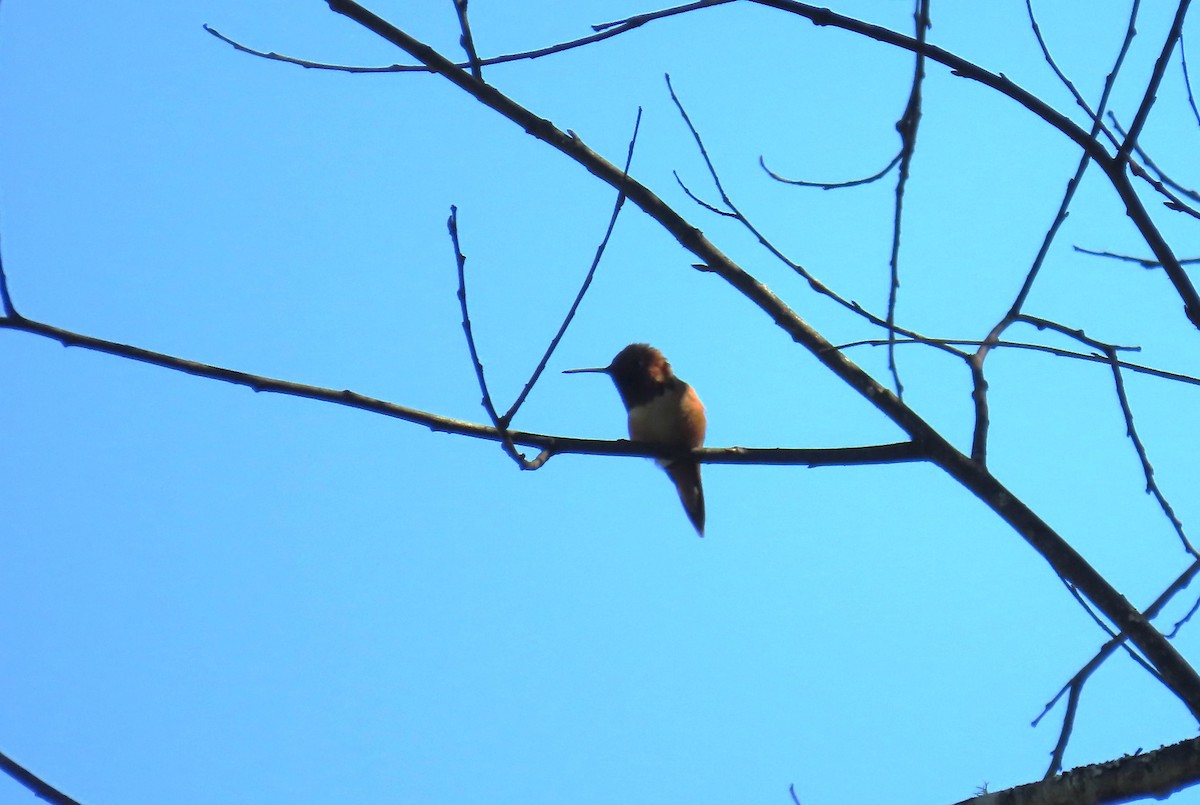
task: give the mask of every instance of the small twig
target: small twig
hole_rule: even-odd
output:
[[[1162,268],[1162,262],[1152,258],[1142,258],[1105,251],[1099,251],[1075,246],[1074,251],[1090,255],[1114,259],[1122,261],[1135,263],[1146,269]],[[1177,261],[1182,265],[1200,263],[1200,258],[1184,258]]]
[[[1187,536],[1183,524],[1166,498],[1155,478],[1154,469],[1149,460],[1147,452],[1135,426],[1131,406],[1129,402],[1120,366],[1115,357],[1115,352],[1108,351],[1118,397],[1126,425],[1127,435],[1133,444],[1146,480],[1146,492],[1154,497],[1180,539],[1185,551],[1195,557],[1200,558]]]
[[[460,43],[467,55],[471,73],[478,81],[483,81],[481,63],[475,46],[468,19],[468,0],[453,0],[454,5],[461,29]]]
[[[1128,161],[1134,147],[1148,118],[1150,110],[1156,99],[1158,90],[1163,78],[1174,47],[1180,36],[1190,0],[1179,0],[1175,16],[1144,92],[1142,100],[1122,144],[1115,155],[1117,162]]]
[[[1182,627],[1191,620],[1191,619],[1200,608],[1200,599],[1198,599],[1183,617],[1175,623],[1172,629],[1167,635],[1168,639],[1173,639],[1179,632]]]
[[[2,753],[0,753],[0,768],[13,779],[25,787],[39,798],[55,805],[80,805],[80,803],[47,783]]]
[[[1076,586],[1066,579],[1060,576],[1060,579],[1069,592],[1097,625],[1100,629],[1109,635],[1110,639],[1115,639],[1118,633],[1104,621],[1087,600],[1079,591]],[[1142,661],[1147,670],[1154,674],[1156,673],[1153,668],[1146,664]],[[1135,657],[1135,659],[1141,660],[1141,658]]]
[[[534,469],[522,454],[517,450],[505,424],[500,421],[488,389],[483,366],[479,358],[473,334],[468,308],[465,278],[465,266],[466,258],[460,247],[457,222],[457,207],[452,205],[447,225],[454,250],[459,284],[457,293],[462,315],[462,325],[470,354],[482,395],[481,402],[494,426],[501,436],[501,441],[504,451],[523,469]]]
[[[782,183],[804,187],[818,188],[824,190],[831,190],[848,188],[872,183],[879,180],[889,173],[900,161],[902,157],[902,152],[897,152],[884,168],[876,173],[866,177],[857,179],[837,182],[820,182],[791,179],[778,174],[767,166],[763,156],[759,155],[759,163],[762,169],[773,179]]]
[[[1137,177],[1142,179],[1167,200],[1163,202],[1163,207],[1200,219],[1200,210],[1184,201],[1172,189],[1177,190],[1185,195],[1197,196],[1195,191],[1181,187],[1171,180],[1156,167],[1152,166],[1153,174],[1139,162],[1131,160],[1129,164],[1131,172]],[[1136,146],[1135,151],[1149,167],[1153,165],[1142,150],[1140,146]]]
[[[1116,80],[1136,33],[1136,23],[1140,0],[1134,0],[1122,43],[1112,69],[1107,74],[1096,111],[1092,112],[1074,89],[1073,84],[1063,75],[1050,55],[1042,38],[1035,18],[1030,0],[1026,0],[1029,19],[1045,55],[1055,72],[1070,87],[1094,121],[1089,134],[1093,137],[1104,129],[1103,117]],[[1085,151],[1081,156],[1077,170],[1068,184],[1058,211],[1046,235],[1022,286],[1005,318],[1010,323],[1019,315],[1037,277],[1060,227],[1068,215],[1070,205],[1091,160],[1090,155]]]
[[[1144,166],[1137,161],[1130,161],[1131,172],[1148,182],[1156,191],[1165,196],[1173,203],[1182,203],[1178,198],[1167,190],[1168,187],[1189,198],[1196,202],[1200,202],[1200,192],[1184,186],[1165,173],[1139,144],[1135,144],[1134,153]],[[1125,133],[1116,115],[1110,111],[1108,115],[1118,133],[1124,136]]]
[[[15,308],[9,288],[5,268],[3,263],[2,248],[0,246],[0,306],[3,310],[4,316],[11,319],[20,319],[21,317]]]
[[[1190,77],[1190,73],[1187,62],[1186,51],[1184,40],[1184,33],[1181,29],[1180,34],[1180,51],[1182,70],[1186,92],[1189,104],[1197,121],[1200,126],[1200,108],[1198,108],[1196,98],[1192,88]]]
[[[715,214],[736,219],[739,217],[737,212],[721,209],[714,205],[702,199],[697,195],[687,186],[679,175],[677,171],[672,171],[674,177],[678,185],[689,198],[695,203],[705,209]]]
[[[614,229],[619,214],[626,200],[625,189],[623,183],[618,192],[612,213],[604,235],[597,249],[592,262],[579,291],[576,296],[563,321],[533,373],[512,405],[500,420],[506,426],[510,423],[546,367],[551,357],[576,313],[593,280],[594,276]],[[639,106],[624,166],[624,176],[628,178],[642,117],[642,108]]]
[[[681,13],[701,8],[720,5],[733,0],[702,0],[699,2],[695,2],[663,11],[641,14],[617,20],[591,25],[592,30],[597,32],[617,30],[626,30],[631,26],[635,27],[647,21],[671,14]]]
[[[916,140],[921,114],[921,89],[925,74],[925,56],[923,50],[918,49],[915,54],[915,64],[910,94],[903,114],[895,126],[901,138],[900,160],[895,194],[892,241],[889,262],[890,277],[886,317],[888,337],[888,367],[892,377],[897,397],[903,400],[903,388],[896,361],[895,343],[896,337],[896,311],[900,286],[899,265],[904,195],[910,173],[912,160],[915,154]],[[914,15],[916,32],[915,40],[921,47],[925,44],[930,23],[929,12],[929,0],[917,0]]]
[[[734,215],[740,217],[740,213],[729,197],[710,157],[699,133],[682,103],[676,94],[669,74],[665,74],[664,77],[667,84],[670,96],[678,111],[694,140],[722,201]]]
[[[1064,754],[1072,731],[1084,682],[1073,680],[1069,685],[1068,697],[1058,740],[1051,754],[1051,760],[1043,779],[1048,779],[1056,775],[1062,770]]]
[[[1017,320],[1033,325],[1040,330],[1049,329],[1063,334],[1102,352],[1106,357],[1112,369],[1118,399],[1126,425],[1127,435],[1133,444],[1146,480],[1146,492],[1154,497],[1180,539],[1185,550],[1194,557],[1200,557],[1188,538],[1181,522],[1154,477],[1154,470],[1149,460],[1147,452],[1134,424],[1132,409],[1128,399],[1119,361],[1116,354],[1119,347],[1099,341],[1086,335],[1082,330],[1070,328],[1042,318],[1022,315]]]
[[[1040,352],[1055,356],[1109,365],[1109,359],[1102,355],[1081,353],[1041,344],[1011,341],[997,341],[990,345],[996,348],[1006,348]],[[1144,365],[1120,360],[1118,365],[1124,370],[1190,385],[1200,386],[1200,377],[1167,371]],[[937,339],[923,337],[897,340],[897,345],[916,344],[950,349],[956,346],[980,346],[983,342],[978,340],[962,339]],[[830,349],[839,350],[860,346],[887,346],[887,339],[864,339],[834,346]],[[963,353],[956,353],[960,357],[970,357]],[[1122,348],[1136,351],[1140,348]]]
[[[990,428],[990,404],[988,394],[989,386],[984,369],[985,360],[991,349],[999,343],[999,333],[1003,331],[997,326],[988,336],[977,351],[971,354],[967,362],[971,374],[972,388],[971,393],[973,412],[971,459],[986,467],[987,461],[988,436]]]

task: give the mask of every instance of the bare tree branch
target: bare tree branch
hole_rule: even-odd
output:
[[[478,59],[479,67],[508,63],[521,60],[532,60],[586,46],[635,30],[649,22],[674,16],[709,7],[732,3],[738,0],[700,0],[691,3],[634,16],[621,21],[592,25],[595,34],[533,50]],[[306,60],[252,48],[225,35],[206,23],[204,30],[239,51],[250,55],[312,69],[356,73],[395,73],[414,72],[429,73],[434,71],[424,64],[412,65],[363,66],[343,65]],[[455,64],[463,70],[471,67],[470,61]]]
[[[1036,727],[1064,695],[1068,697],[1059,739],[1052,754],[1052,761],[1045,776],[1050,777],[1061,769],[1063,756],[1074,722],[1083,685],[1119,646],[1127,649],[1124,634],[1118,634],[1105,643],[1097,652],[1063,687],[1044,707],[1040,714],[1033,720],[1032,726]],[[1197,559],[1178,577],[1168,587],[1143,613],[1147,619],[1154,619],[1176,594],[1185,589],[1200,571],[1200,559]],[[1173,638],[1183,623],[1192,615],[1190,611],[1167,636]],[[1139,662],[1145,662],[1130,650],[1129,655]]]
[[[1077,246],[1073,249],[1078,252],[1094,256],[1104,257],[1129,262],[1135,263],[1146,269],[1161,268],[1161,263],[1155,259],[1142,258],[1105,251],[1093,250]],[[1196,264],[1200,263],[1200,258],[1183,258],[1178,261],[1182,264]]]
[[[1144,167],[1135,161],[1131,161],[1131,170],[1138,176],[1144,179],[1170,200],[1178,200],[1175,196],[1158,187],[1158,182],[1197,202],[1200,202],[1200,192],[1183,186],[1166,174],[1146,152],[1139,142],[1134,147],[1134,153],[1144,165]],[[1124,135],[1125,133],[1115,114],[1109,110],[1108,115],[1118,133]]]
[[[1168,208],[1200,219],[1200,211],[1186,203],[1179,197],[1178,193],[1200,202],[1200,194],[1189,188],[1184,187],[1172,179],[1152,160],[1138,142],[1133,145],[1133,153],[1138,159],[1129,159],[1129,170],[1136,176],[1144,181],[1167,200],[1163,205]],[[1115,115],[1110,111],[1108,115],[1118,133],[1126,135]]]
[[[626,200],[625,187],[623,182],[618,191],[616,200],[606,230],[579,291],[576,296],[563,321],[533,373],[512,405],[500,420],[506,425],[510,423],[545,368],[574,317],[593,279],[615,227],[620,212]],[[629,173],[642,117],[642,108],[639,106],[622,175],[627,178]]]
[[[1200,123],[1200,113],[1190,79],[1190,73],[1187,62],[1186,51],[1184,40],[1184,33],[1181,29],[1180,34],[1180,46],[1181,66],[1188,102],[1199,125]]]
[[[338,390],[296,383],[205,364],[69,331],[28,319],[0,318],[0,329],[9,329],[55,340],[67,347],[78,347],[158,366],[191,375],[247,387],[257,392],[269,392],[330,403],[398,419],[427,427],[432,431],[500,442],[504,437],[497,429],[387,402],[347,390]],[[927,455],[911,441],[891,444],[836,448],[701,448],[683,453],[704,463],[822,466],[895,463],[925,460]],[[681,450],[662,445],[621,440],[582,439],[510,430],[509,435],[514,444],[540,448],[553,454],[578,454],[665,458],[678,457]]]
[[[1074,679],[1067,685],[1068,697],[1058,740],[1051,753],[1051,759],[1043,779],[1050,779],[1062,770],[1065,752],[1072,733],[1082,691],[1083,681]]]
[[[1141,0],[1136,0],[1132,3],[1125,36],[1114,67],[1107,76],[1104,90],[1098,110],[1094,111],[1072,81],[1065,74],[1054,59],[1044,38],[1034,12],[1031,0],[1026,0],[1026,9],[1033,33],[1047,63],[1063,85],[1067,88],[1077,103],[1094,122],[1092,134],[1103,133],[1114,146],[1120,145],[1115,137],[1103,124],[1104,108],[1118,73],[1136,33],[1136,22]]]
[[[487,385],[484,368],[478,354],[468,309],[465,275],[465,266],[466,258],[461,249],[458,232],[457,209],[453,204],[447,224],[455,254],[458,280],[458,296],[462,317],[462,324],[469,352],[482,395],[481,403],[499,435],[505,453],[513,459],[521,469],[526,470],[534,468],[516,448],[506,426],[501,420],[496,410]]]
[[[50,785],[2,753],[0,753],[0,768],[13,779],[24,786],[39,798],[55,805],[82,805],[77,801]]]
[[[857,179],[837,182],[820,182],[791,179],[778,174],[768,167],[763,156],[759,156],[760,167],[772,178],[782,183],[799,186],[817,188],[825,190],[843,189],[872,183],[879,180],[893,169],[901,161],[902,152],[897,152],[883,169],[867,177]]]
[[[1182,524],[1154,477],[1154,470],[1149,460],[1145,447],[1138,434],[1134,423],[1132,410],[1126,392],[1116,346],[1102,342],[1088,336],[1081,330],[1066,327],[1055,322],[1022,314],[1017,319],[1040,329],[1051,329],[1103,352],[1112,368],[1118,399],[1126,425],[1126,432],[1133,444],[1146,480],[1146,492],[1155,498],[1180,539],[1186,552],[1199,559],[1200,555],[1189,541]]]
[[[989,345],[994,348],[1005,348],[1041,352],[1058,357],[1112,365],[1106,356],[1082,353],[1042,344],[1013,341],[998,341]],[[1117,364],[1121,369],[1150,376],[1191,385],[1200,385],[1200,377],[1192,376],[1125,361],[1118,360]],[[898,339],[897,345],[951,346],[955,345],[968,346],[981,346],[984,342],[979,340],[959,339],[938,339],[923,337],[918,339]],[[834,349],[847,349],[859,346],[887,346],[887,339],[866,339],[837,345]],[[1121,350],[1138,350],[1139,348],[1117,347]],[[963,353],[964,360],[968,357]]]
[[[16,309],[9,289],[7,277],[3,261],[3,253],[2,244],[0,244],[0,309],[2,309],[5,317],[13,319],[20,319],[21,317]]]
[[[690,199],[710,212],[737,220],[774,256],[806,280],[814,291],[832,300],[851,312],[884,329],[934,346],[961,357],[966,355],[960,351],[931,339],[927,339],[915,332],[891,323],[864,308],[858,303],[845,298],[823,283],[801,265],[788,257],[758,228],[730,197],[710,156],[698,130],[675,91],[669,75],[666,79],[671,98],[693,138],[723,203],[727,209],[722,209],[703,200],[688,187],[676,173],[676,181]]]
[[[462,33],[460,39],[460,43],[466,53],[471,73],[478,80],[483,81],[481,62],[475,46],[468,19],[468,0],[453,0],[454,5]]]
[[[992,73],[943,49],[890,30],[820,8],[790,0],[750,0],[753,2],[807,18],[818,25],[838,27],[924,56],[950,68],[954,74],[983,84],[1014,100],[1074,141],[1101,166],[1124,204],[1130,217],[1164,268],[1184,304],[1187,317],[1200,329],[1200,296],[1149,216],[1123,170],[1125,162],[1108,154],[1098,141],[1060,112],[1002,75]],[[590,44],[634,29],[651,21],[725,4],[734,0],[700,0],[696,2],[593,27],[600,31],[595,35],[533,51],[480,60],[481,65],[539,57]],[[436,71],[427,64],[422,66],[395,66],[388,68],[341,68],[265,53],[239,44],[209,26],[205,26],[210,33],[242,51],[267,58],[273,58],[311,68],[345,69],[366,72]],[[446,60],[449,67],[466,67]]]
[[[1143,94],[1142,100],[1121,146],[1114,157],[1119,164],[1128,160],[1146,122],[1150,111],[1157,97],[1157,93],[1176,43],[1180,37],[1190,0],[1180,0],[1171,28],[1164,42],[1150,79]]]
[[[896,310],[900,285],[899,272],[899,261],[905,189],[910,175],[921,114],[921,89],[925,74],[925,55],[919,48],[915,53],[914,71],[910,93],[904,112],[896,126],[901,142],[898,176],[894,194],[893,229],[889,263],[890,277],[886,317],[888,338],[888,367],[893,379],[893,386],[898,397],[903,399],[903,386],[896,361]],[[926,43],[926,38],[930,25],[929,0],[916,0],[914,15],[916,42],[923,47]]]
[[[956,805],[1097,805],[1126,802],[1147,797],[1162,798],[1174,792],[1200,782],[1200,738],[1195,738],[1149,752],[1141,753],[1111,761],[1077,768],[1058,776],[1000,791],[983,794],[961,802]]]
[[[750,0],[756,3],[807,18],[816,25],[837,27],[891,45],[915,52],[921,52],[929,59],[949,67],[954,74],[981,83],[1012,99],[1075,142],[1101,167],[1126,208],[1126,212],[1153,253],[1163,264],[1164,269],[1184,304],[1186,317],[1200,329],[1200,295],[1149,215],[1125,171],[1126,160],[1111,156],[1097,139],[1044,101],[1000,74],[993,73],[939,47],[920,42],[897,32],[794,0]],[[1178,31],[1173,28],[1167,44],[1173,43]]]
[[[1057,212],[1045,235],[1028,272],[1009,310],[991,329],[980,347],[969,360],[972,377],[972,395],[975,411],[971,455],[977,462],[986,463],[990,414],[987,394],[988,386],[984,371],[984,365],[990,350],[1008,328],[1019,316],[1056,236],[1069,213],[1069,209],[1093,156],[1085,149],[1073,176],[1069,181]],[[1090,135],[1093,139],[1103,128],[1103,116],[1114,85],[1136,33],[1136,21],[1140,0],[1134,0],[1123,40],[1112,69],[1107,73],[1097,110],[1093,112],[1068,78],[1061,71],[1051,55],[1041,33],[1030,0],[1026,0],[1027,13],[1036,38],[1046,59],[1056,74],[1068,87],[1093,120]]]

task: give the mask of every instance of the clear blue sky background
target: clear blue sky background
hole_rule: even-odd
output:
[[[557,457],[536,473],[519,473],[497,447],[366,413],[204,380],[0,331],[0,749],[89,805],[252,803],[787,803],[790,783],[806,805],[949,802],[1041,777],[1063,711],[1035,730],[1029,722],[1104,639],[1043,561],[986,508],[931,467],[827,469],[706,466],[709,537],[697,540],[661,472],[644,459]],[[0,10],[0,231],[11,288],[22,313],[61,327],[235,369],[340,389],[474,421],[485,419],[461,334],[446,216],[458,205],[478,342],[497,398],[506,405],[524,382],[579,284],[609,216],[614,192],[437,77],[314,72],[237,53],[202,30],[204,22],[258,49],[347,64],[383,65],[407,59],[319,2],[99,3],[5,0]],[[638,105],[646,110],[633,171],[836,343],[880,334],[817,296],[735,227],[688,202],[670,174],[716,199],[662,78],[669,72],[738,202],[784,250],[842,293],[879,312],[885,307],[893,180],[838,194],[784,187],[762,175],[757,157],[789,176],[834,180],[872,173],[891,158],[912,68],[909,54],[758,7],[737,5],[662,22],[586,50],[485,70],[487,80],[615,161],[622,160]],[[887,443],[902,435],[752,308],[634,209],[627,207],[579,317],[515,424],[523,430],[623,438],[624,411],[605,378],[557,374],[564,367],[603,364],[631,340],[659,345],[710,408],[709,444],[806,447]],[[1075,147],[1012,103],[930,64],[918,154],[907,199],[899,320],[933,336],[981,338],[1012,301],[1078,159]],[[1186,564],[1177,539],[1148,496],[1104,367],[1006,351],[992,356],[993,470],[1136,603],[1145,606]],[[1073,254],[1071,245],[1147,255],[1114,196],[1092,172],[1026,308],[1114,342],[1145,346],[1139,361],[1196,375],[1200,342],[1162,273]],[[1087,685],[1066,765],[1097,762],[1195,735],[1186,710],[1126,658],[1114,658]],[[1080,119],[1038,54],[1020,3],[934,4],[931,40],[1023,84]],[[1131,376],[1128,391],[1161,482],[1186,524],[1200,523],[1196,388]],[[472,2],[473,31],[484,55],[538,47],[653,7],[628,0]],[[1094,100],[1125,28],[1124,3],[1043,4],[1043,27],[1064,68]],[[970,444],[970,383],[961,364],[919,346],[900,352],[907,401],[962,448]],[[1193,184],[1200,137],[1174,62],[1143,140],[1164,167]],[[452,3],[386,1],[371,8],[444,52],[459,57]],[[1147,4],[1114,106],[1128,121],[1169,22],[1160,3]],[[839,2],[836,9],[910,32],[910,2]],[[1200,253],[1195,224],[1149,203],[1183,257]],[[851,356],[885,379],[885,353],[863,346]],[[0,803],[36,801],[3,777]],[[1177,645],[1200,659],[1200,630],[1191,625]]]

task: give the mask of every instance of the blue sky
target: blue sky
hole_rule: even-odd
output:
[[[4,330],[0,474],[5,526],[0,548],[0,749],[89,805],[217,802],[788,803],[788,785],[811,803],[946,802],[1040,778],[1057,737],[1061,708],[1034,730],[1029,721],[1105,639],[1046,564],[984,506],[932,467],[704,467],[709,537],[696,539],[663,473],[643,459],[563,456],[522,474],[493,443],[460,439],[368,413],[216,383]],[[5,1],[0,8],[0,245],[18,309],[55,326],[229,368],[362,394],[475,422],[485,418],[462,336],[446,217],[457,204],[476,335],[493,391],[504,408],[524,383],[580,283],[611,212],[612,190],[435,76],[322,73],[239,54],[202,30],[205,23],[253,47],[320,61],[378,66],[408,59],[319,2],[77,3]],[[891,158],[912,68],[908,54],[758,7],[738,4],[657,23],[592,48],[484,70],[488,81],[614,161],[622,160],[639,105],[644,115],[632,171],[835,343],[880,335],[817,295],[734,225],[698,208],[676,187],[672,170],[709,201],[717,197],[662,79],[668,71],[735,199],[791,256],[847,297],[885,309],[893,181],[832,193],[775,184],[756,162],[790,176],[831,181],[874,172]],[[563,367],[600,365],[633,340],[658,345],[709,406],[709,445],[826,447],[898,441],[901,432],[842,384],[635,209],[626,207],[584,306],[514,426],[561,435],[623,438],[625,413],[606,378],[558,374]],[[1070,142],[1007,100],[932,65],[906,208],[899,321],[933,336],[981,338],[1013,300],[1079,157]],[[1148,495],[1105,367],[1004,350],[991,356],[992,469],[1136,604],[1146,605],[1187,565],[1177,538]],[[1147,255],[1111,189],[1090,171],[1026,310],[1143,350],[1136,361],[1195,375],[1200,342],[1163,274],[1073,253],[1072,246]],[[1187,711],[1127,658],[1115,657],[1088,682],[1065,765],[1089,764],[1194,736]],[[934,7],[931,41],[1014,80],[1081,119],[1041,58],[1019,3]],[[1199,523],[1195,387],[1131,375],[1127,390],[1160,482],[1185,524]],[[481,54],[511,52],[583,35],[595,24],[651,9],[627,1],[474,2],[470,17]],[[1102,1],[1088,9],[1037,9],[1061,66],[1095,100],[1124,31],[1126,7]],[[956,360],[910,345],[899,351],[907,401],[962,449],[970,444],[970,377]],[[1200,136],[1174,62],[1142,141],[1186,185]],[[384,2],[370,8],[448,55],[460,56],[453,4]],[[1145,8],[1113,106],[1128,121],[1170,21],[1161,8]],[[861,0],[836,9],[909,32],[909,3]],[[1195,225],[1145,198],[1181,257],[1200,255]],[[886,353],[862,346],[851,357],[885,381]],[[0,803],[37,801],[4,777]],[[1200,658],[1195,625],[1176,640],[1185,657]],[[1195,599],[1192,592],[1163,616],[1168,628]],[[1025,329],[1011,335],[1071,346]]]

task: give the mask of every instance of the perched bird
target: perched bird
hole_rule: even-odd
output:
[[[565,369],[565,373],[595,372],[610,375],[628,412],[628,429],[632,440],[691,448],[703,446],[706,428],[706,418],[703,404],[691,386],[674,375],[670,365],[660,351],[646,344],[636,343],[622,349],[606,368]],[[689,458],[657,460],[675,484],[686,513],[699,534],[704,536],[705,510],[699,463]]]

